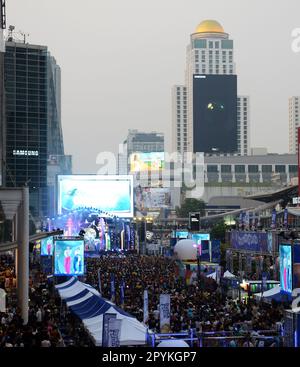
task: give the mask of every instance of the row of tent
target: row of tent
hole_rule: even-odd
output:
[[[145,345],[147,341],[147,328],[134,317],[127,313],[125,311],[109,301],[101,297],[100,293],[90,285],[80,282],[77,278],[73,277],[66,282],[56,285],[56,289],[57,289],[61,298],[65,301],[68,308],[81,319],[86,329],[92,338],[96,346],[102,346],[102,337],[103,315],[107,313],[111,314],[115,314],[117,319],[121,319],[122,323],[120,339],[120,346],[133,345]]]

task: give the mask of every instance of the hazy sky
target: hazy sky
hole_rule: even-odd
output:
[[[251,146],[266,146],[272,152],[288,152],[288,96],[300,94],[300,53],[293,53],[291,49],[291,33],[294,28],[300,28],[300,0],[281,1],[267,0],[150,0],[7,0],[7,23],[28,34],[28,42],[47,46],[62,68],[62,119],[66,154],[73,154],[73,173],[96,173],[96,155],[102,151],[117,151],[119,144],[125,137],[129,127],[147,131],[160,131],[166,133],[167,147],[170,148],[171,124],[171,88],[173,84],[183,83],[186,57],[186,47],[197,24],[206,19],[217,19],[234,41],[236,69],[238,76],[238,94],[250,95],[251,119]]]

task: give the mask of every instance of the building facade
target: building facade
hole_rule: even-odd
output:
[[[297,130],[299,126],[300,128],[299,121],[299,107],[300,97],[298,96],[294,96],[290,98],[289,99],[289,152],[290,154],[294,154],[298,153],[298,137]]]
[[[195,130],[194,123],[194,75],[198,74],[203,75],[236,75],[236,66],[234,60],[234,51],[233,42],[220,24],[213,20],[207,20],[200,23],[193,34],[190,37],[190,43],[187,47],[186,61],[185,82],[184,86],[177,86],[173,87],[172,100],[172,120],[173,132],[172,136],[173,142],[173,151],[181,152],[195,152],[194,141],[195,143],[194,134]],[[237,104],[243,98],[247,98],[247,109],[242,113],[247,112],[247,117],[237,118],[237,141],[244,142],[238,145],[237,154],[242,155],[249,154],[249,145],[250,147],[249,135],[244,127],[245,121],[247,121],[247,128],[249,125],[249,97],[237,97]],[[174,92],[178,93],[178,87],[180,87],[179,93],[185,90],[186,96],[185,104],[179,104]],[[186,131],[180,127],[184,124],[184,115],[186,115]],[[186,134],[186,146],[182,145],[185,140],[184,134]]]
[[[46,46],[34,45],[18,42],[10,38],[6,45],[4,72],[6,106],[6,121],[4,141],[5,147],[5,156],[3,164],[3,185],[9,187],[21,187],[25,185],[29,186],[30,194],[30,214],[35,218],[49,215],[49,193],[48,186],[49,182],[48,171],[49,156],[64,157],[64,151],[61,121],[61,114],[60,69],[55,60],[49,53]],[[61,157],[62,167],[66,166],[65,159]],[[50,182],[54,181],[52,176]]]

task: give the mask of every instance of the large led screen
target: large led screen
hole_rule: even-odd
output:
[[[203,240],[208,240],[209,242],[210,238],[210,234],[202,233],[194,233],[191,235],[191,239],[197,244],[201,244],[202,239]]]
[[[77,209],[86,207],[93,208],[121,217],[133,217],[133,177],[129,175],[128,176],[106,175],[70,175],[66,176],[58,176],[58,213],[63,214],[68,213]]]
[[[280,245],[279,249],[280,267],[280,282],[281,290],[284,292],[288,293],[292,293],[292,249],[291,245]]]
[[[294,244],[293,247],[293,289],[295,289],[300,288],[300,244]]]
[[[41,256],[52,256],[53,254],[54,247],[53,244],[53,237],[48,237],[41,240]]]
[[[194,75],[193,84],[193,152],[216,153],[233,153],[237,151],[237,79],[236,75]]]
[[[55,240],[54,245],[54,275],[58,276],[62,275],[66,276],[83,275],[84,273],[84,240]]]
[[[143,153],[135,152],[137,153],[132,153],[130,157],[130,171],[133,172],[153,171],[157,171],[163,169],[164,167],[164,152],[155,152]]]

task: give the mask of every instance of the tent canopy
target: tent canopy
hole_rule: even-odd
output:
[[[223,277],[226,278],[236,278],[236,276],[227,270],[224,274]]]
[[[120,345],[145,345],[147,336],[147,328],[135,318],[117,306],[100,296],[99,292],[89,285],[81,282],[74,277],[66,282],[56,286],[61,298],[65,301],[70,310],[76,314],[82,321],[97,346],[102,346],[102,335],[103,315],[107,313],[115,314],[117,319],[121,319],[122,323],[120,341]]]

